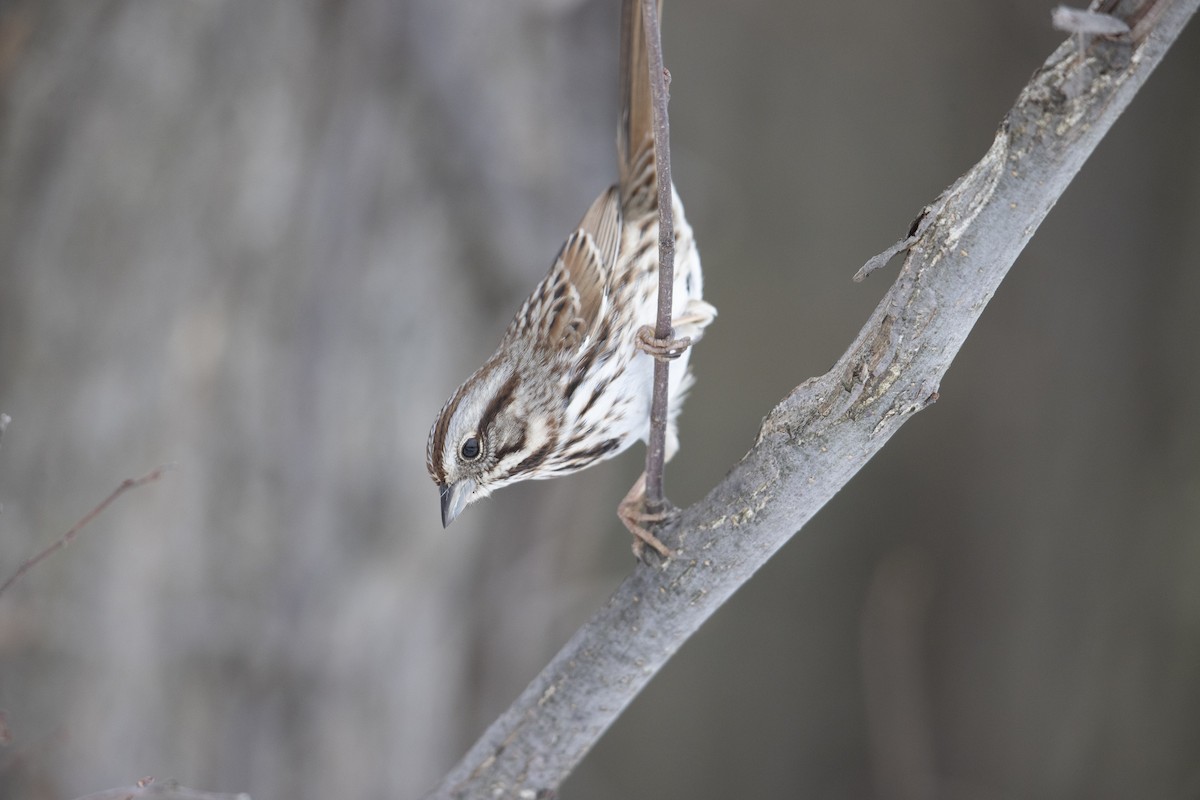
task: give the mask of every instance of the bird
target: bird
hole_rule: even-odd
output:
[[[493,354],[445,401],[430,431],[426,451],[427,470],[439,490],[443,528],[449,526],[468,505],[511,483],[568,475],[615,456],[649,435],[654,358],[673,358],[669,379],[665,459],[669,461],[679,449],[677,419],[694,378],[689,367],[690,345],[699,340],[718,312],[703,297],[703,276],[695,239],[675,187],[671,185],[675,243],[671,340],[654,339],[659,270],[657,177],[653,133],[654,119],[645,32],[639,0],[624,0],[621,13],[620,112],[617,135],[618,181],[599,195],[562,245],[549,270],[520,307]],[[634,535],[634,552],[640,559],[645,544],[667,559],[672,552],[638,522],[657,518],[639,510],[644,493],[644,473],[619,507],[619,516]]]

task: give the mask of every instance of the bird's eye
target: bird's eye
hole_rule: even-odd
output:
[[[481,448],[479,440],[476,436],[471,436],[462,443],[460,450],[460,454],[463,459],[467,461],[472,461],[478,458],[481,452]]]

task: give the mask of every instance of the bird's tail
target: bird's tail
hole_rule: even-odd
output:
[[[623,209],[627,216],[648,213],[658,207],[653,136],[654,114],[641,0],[623,0],[622,9],[620,66],[621,114],[618,131],[619,187]],[[657,1],[660,21],[662,10],[662,0]]]

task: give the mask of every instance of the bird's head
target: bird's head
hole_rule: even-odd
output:
[[[545,424],[531,420],[519,373],[492,361],[464,383],[443,407],[431,430],[427,445],[427,468],[440,493],[443,526],[447,526],[472,502],[505,485],[528,477],[549,439]]]

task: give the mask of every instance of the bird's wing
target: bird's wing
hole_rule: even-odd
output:
[[[620,201],[614,186],[598,197],[584,216],[576,230],[568,237],[546,277],[538,284],[515,319],[512,334],[531,336],[534,349],[550,355],[570,353],[578,348],[598,326],[604,315],[608,302],[611,278],[616,264],[621,232]]]

